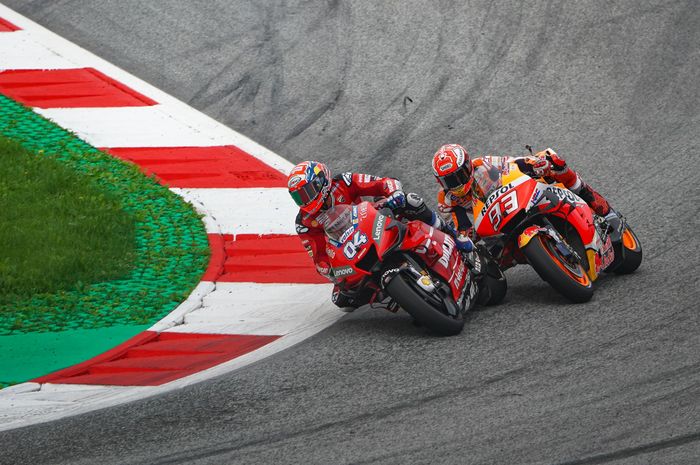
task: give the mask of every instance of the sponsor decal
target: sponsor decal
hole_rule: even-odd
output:
[[[344,172],[346,173],[342,173],[342,178],[345,183],[348,187],[351,186],[352,182],[352,173],[350,172]]]
[[[530,201],[531,205],[535,205],[541,200],[542,196],[542,192],[540,189],[536,189],[534,192],[532,197]]]
[[[292,188],[299,184],[303,179],[303,177],[299,175],[297,175],[289,179],[288,186],[290,189]]]
[[[394,192],[402,189],[402,185],[401,185],[400,181],[397,180],[392,178],[388,178],[386,182],[386,187],[388,191],[388,192],[392,193]]]
[[[302,224],[296,224],[296,230],[297,234],[303,234],[308,232],[309,231],[308,227],[307,227]]]
[[[364,203],[360,205],[359,210],[359,217],[362,219],[366,218],[368,214],[368,209],[367,204]]]
[[[453,164],[448,162],[441,165],[440,168],[441,171],[445,171],[449,169],[453,168],[454,165]]]
[[[332,268],[332,273],[334,277],[342,277],[346,276],[353,275],[355,272],[352,267],[348,266],[344,266],[342,267]]]
[[[484,215],[493,202],[499,197],[504,194],[510,190],[514,188],[513,182],[508,184],[509,185],[502,186],[490,194],[486,200],[482,209],[481,214]]]
[[[344,243],[353,232],[354,231],[354,227],[351,226],[346,230],[340,238],[339,241],[341,244]]]
[[[399,272],[399,268],[393,268],[388,270],[383,273],[380,279],[383,284],[386,284],[387,280],[395,274]]]
[[[438,261],[442,265],[446,268],[448,268],[450,258],[455,247],[454,239],[446,235],[442,245],[442,255]]]
[[[315,219],[314,218],[311,222],[311,226],[315,228],[318,227],[319,227],[319,222]]]
[[[385,227],[387,217],[383,215],[378,214],[375,218],[372,231],[372,237],[375,242],[379,243],[383,234]]]
[[[475,271],[477,274],[481,272],[481,261],[479,256],[476,252],[474,255],[474,263],[473,267]]]
[[[327,247],[326,250],[326,254],[331,258],[335,258],[335,249],[330,247]]]
[[[576,203],[580,201],[575,194],[570,191],[566,189],[562,189],[554,186],[549,186],[545,188],[547,191],[552,192],[562,201],[568,201],[572,203]]]
[[[477,291],[477,286],[475,281],[472,281],[471,284],[470,288],[469,293],[470,300],[475,298]]]
[[[462,284],[464,276],[464,271],[465,267],[463,266],[459,266],[455,274],[455,276],[454,280],[455,286],[459,288]]]
[[[522,233],[518,238],[518,248],[522,248],[529,243],[530,240],[538,234],[542,229],[536,226],[531,226]]]
[[[606,239],[601,262],[601,269],[607,269],[611,265],[614,260],[614,251],[612,243],[610,236],[609,235]]]

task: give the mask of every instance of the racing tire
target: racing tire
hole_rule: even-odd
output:
[[[625,229],[622,234],[621,248],[623,260],[620,265],[613,270],[614,273],[619,274],[629,274],[634,272],[641,264],[643,256],[641,243],[634,232],[629,226],[625,226]]]
[[[552,241],[542,234],[538,234],[530,240],[526,246],[522,249],[530,264],[542,279],[549,283],[556,291],[574,303],[583,303],[589,301],[594,294],[593,283],[581,264],[573,265],[552,245]]]
[[[460,311],[456,317],[452,317],[440,311],[424,300],[422,296],[411,284],[407,282],[407,277],[403,273],[399,273],[393,277],[386,287],[386,291],[399,305],[402,308],[413,317],[416,322],[429,330],[442,336],[451,336],[459,334],[462,330],[464,326],[464,315]]]

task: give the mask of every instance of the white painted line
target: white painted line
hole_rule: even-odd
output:
[[[16,31],[0,33],[0,71],[11,69],[54,69],[75,68],[76,64],[50,49],[45,46],[34,41],[32,34],[26,31]]]
[[[284,234],[295,235],[295,219],[298,212],[294,203],[285,188],[210,188],[192,189],[173,188],[170,190],[181,196],[187,201],[194,205],[201,214],[205,215],[204,221],[208,232],[219,232],[223,234]]]
[[[6,389],[0,391],[0,431],[46,421],[93,410],[95,405],[115,405],[119,403],[118,399],[125,395],[132,396],[138,395],[143,396],[155,393],[153,387],[90,386],[65,384],[54,385],[46,383],[42,385],[41,389],[17,394],[9,394]]]
[[[285,335],[304,329],[318,321],[326,320],[328,316],[337,319],[338,311],[328,305],[332,288],[332,284],[269,284],[247,283],[216,283],[216,289],[204,298],[201,307],[185,315],[183,324],[166,331],[182,332],[228,334]]]

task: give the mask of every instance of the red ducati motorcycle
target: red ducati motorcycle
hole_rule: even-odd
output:
[[[465,313],[478,303],[493,304],[500,302],[505,294],[507,285],[503,273],[484,248],[465,254],[460,253],[451,237],[421,221],[400,219],[388,208],[377,209],[382,203],[363,202],[356,205],[338,205],[319,215],[317,219],[324,226],[327,240],[326,251],[330,259],[332,278],[345,295],[358,296],[358,300],[369,302],[371,306],[384,308],[395,313],[401,307],[414,318],[417,323],[440,335],[456,335],[463,329]]]

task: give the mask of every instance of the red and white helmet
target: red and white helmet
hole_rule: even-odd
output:
[[[322,163],[314,161],[304,161],[295,166],[291,171],[288,177],[288,189],[291,196],[303,212],[310,214],[314,214],[320,210],[329,194],[331,186],[331,175],[330,171],[326,165]]]
[[[455,144],[445,144],[435,154],[432,161],[433,172],[436,178],[442,187],[458,195],[463,195],[467,193],[471,187],[473,181],[472,174],[472,164],[468,153],[461,145]]]

